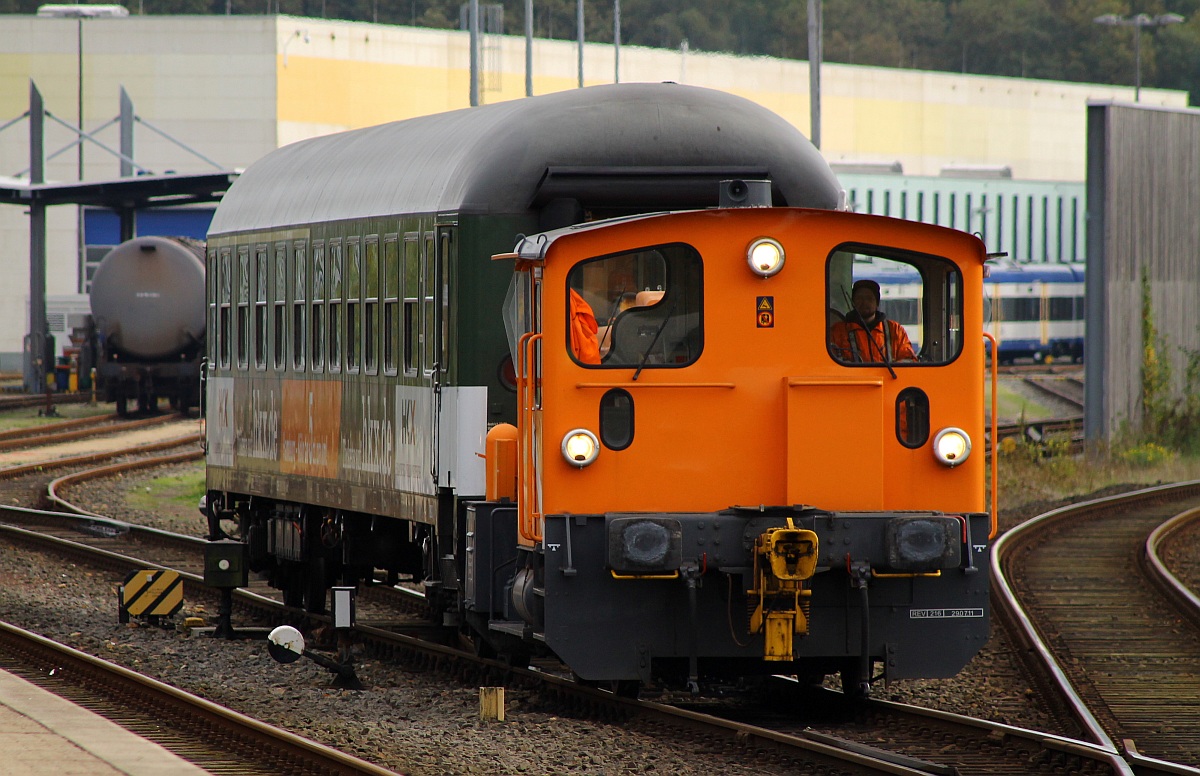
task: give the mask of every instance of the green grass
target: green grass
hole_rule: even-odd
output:
[[[194,511],[201,497],[205,492],[205,467],[202,461],[189,465],[186,473],[155,478],[129,491],[125,497],[129,506],[146,511],[160,510],[165,506],[172,508]]]
[[[0,431],[5,431],[39,426],[69,420],[110,414],[114,412],[113,405],[109,404],[90,405],[86,404],[61,404],[55,406],[58,417],[45,417],[38,414],[44,407],[28,407],[0,412]]]
[[[1041,404],[1018,393],[1006,385],[1006,381],[1000,380],[997,395],[997,407],[998,423],[1015,423],[1024,421],[1031,421],[1052,419],[1056,417],[1056,412],[1048,406]],[[985,385],[985,411],[991,413],[991,387],[990,382]]]

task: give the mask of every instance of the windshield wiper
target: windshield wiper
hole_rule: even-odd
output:
[[[666,312],[662,321],[656,330],[653,338],[642,355],[639,365],[632,378],[633,381],[637,381],[640,374],[646,364],[651,351],[659,339],[666,325],[669,321],[674,307],[674,300]]]

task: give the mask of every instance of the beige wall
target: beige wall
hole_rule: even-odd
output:
[[[140,118],[225,168],[245,167],[277,146],[316,135],[469,106],[468,37],[466,33],[279,16],[133,17],[83,20],[84,124],[91,131],[118,114],[118,88],[125,86]],[[900,161],[908,174],[936,175],[944,165],[1009,165],[1017,178],[1082,181],[1085,167],[1085,109],[1087,100],[1131,100],[1133,89],[826,64],[823,70],[823,150],[830,161]],[[807,62],[627,47],[622,47],[622,81],[676,81],[738,93],[778,112],[805,132],[810,129]],[[0,15],[0,125],[28,109],[29,80],[35,80],[51,113],[72,124],[77,118],[77,21]],[[27,216],[17,207],[0,208],[0,269],[7,282],[0,284],[0,353],[19,351],[26,325],[28,245]],[[524,97],[526,41],[520,36],[485,39],[484,103]],[[77,290],[78,241],[74,208],[52,208],[48,241],[48,294],[65,294]],[[577,48],[573,42],[537,40],[534,46],[534,90],[537,94],[577,87]],[[205,172],[215,168],[139,124],[135,136],[136,161],[154,171]],[[21,122],[0,134],[0,175],[13,175],[28,167],[28,126]],[[612,83],[614,67],[612,46],[585,45],[585,76],[587,84]],[[117,177],[117,158],[91,146],[85,150],[85,180]],[[73,149],[46,163],[48,180],[76,180],[77,153]],[[1180,107],[1186,105],[1185,93],[1142,89],[1144,103]],[[49,121],[46,152],[53,153],[71,141],[71,133]],[[118,143],[115,125],[98,133],[114,149]]]
[[[1084,176],[1085,107],[1089,100],[1131,100],[1132,88],[826,64],[822,70],[822,149],[830,160],[901,162],[907,174],[936,175],[945,165],[1010,166],[1015,178],[1082,181]],[[279,17],[279,126],[281,143],[322,133],[337,125],[358,126],[469,106],[467,33]],[[800,61],[661,50],[622,46],[622,81],[676,81],[737,93],[776,111],[807,133],[810,128],[808,63]],[[488,40],[497,50],[488,75],[482,95],[484,103],[524,97],[526,43],[522,37],[506,36]],[[577,46],[571,41],[536,40],[533,48],[535,94],[577,87]],[[585,45],[585,84],[611,83],[614,76],[613,48],[607,45]],[[1143,88],[1142,101],[1150,105],[1186,107],[1187,93]]]

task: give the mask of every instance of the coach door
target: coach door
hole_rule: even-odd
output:
[[[442,453],[443,388],[449,369],[449,298],[450,271],[455,224],[437,224],[433,232],[425,234],[422,255],[422,328],[423,366],[431,396],[432,414],[429,469],[436,488],[451,486]]]
[[[520,544],[528,547],[541,539],[542,496],[541,491],[542,454],[541,305],[541,267],[539,263],[518,261],[504,302],[503,315],[506,334],[517,378],[518,450],[517,476]]]

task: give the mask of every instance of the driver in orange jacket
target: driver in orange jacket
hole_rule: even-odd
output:
[[[830,331],[831,348],[836,358],[843,361],[862,363],[891,363],[916,360],[916,356],[905,329],[898,323],[889,319],[879,310],[880,288],[877,282],[867,279],[860,279],[854,283],[851,297],[852,309],[845,317],[844,321],[834,323]]]
[[[598,324],[591,307],[575,289],[569,290],[570,317],[570,342],[572,350],[577,360],[584,364],[600,365],[601,357],[597,336]]]

